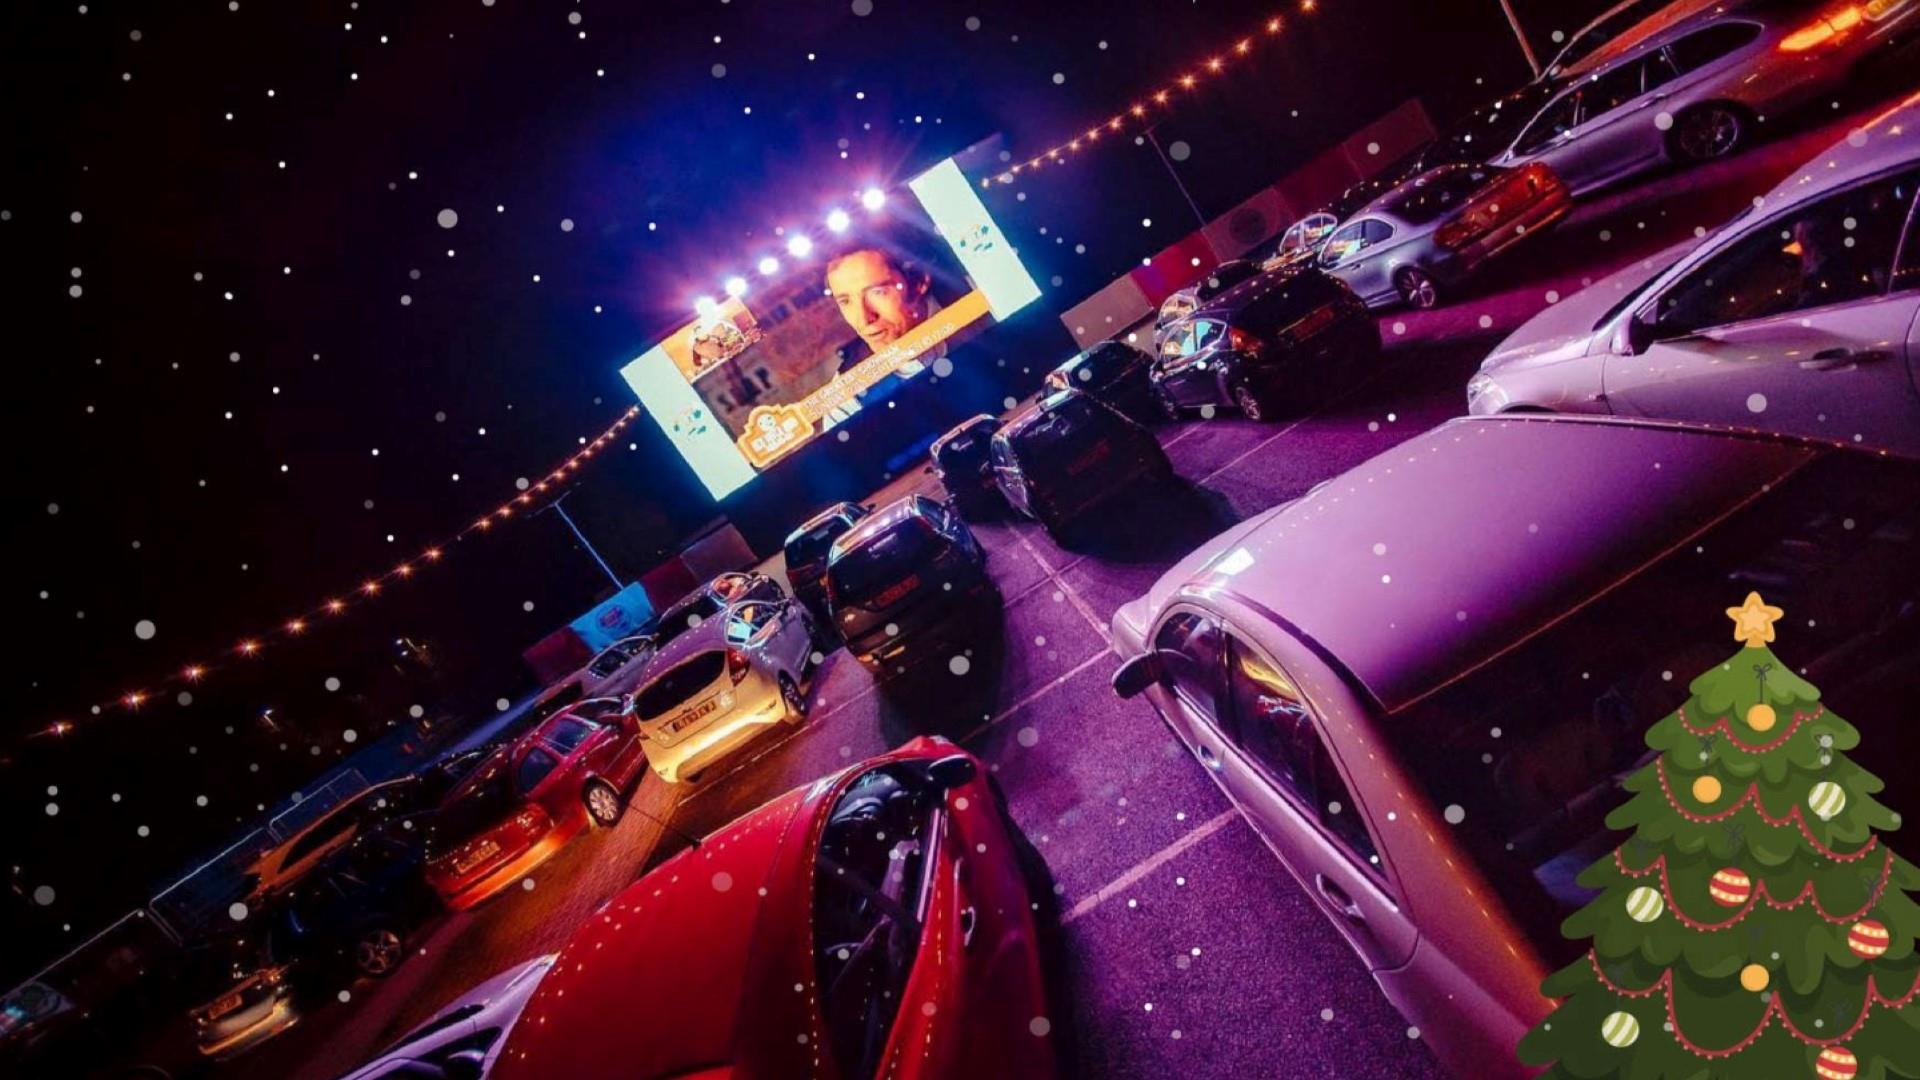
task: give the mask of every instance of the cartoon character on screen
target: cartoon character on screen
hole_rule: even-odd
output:
[[[825,289],[848,325],[857,333],[867,350],[842,349],[838,369],[842,374],[910,333],[940,308],[931,291],[931,279],[925,270],[897,254],[876,246],[865,246],[846,250],[828,261],[825,274]],[[862,400],[877,401],[891,394],[902,380],[918,375],[945,350],[943,346],[901,363],[894,374],[830,410],[824,418],[823,429],[834,427],[862,408]]]

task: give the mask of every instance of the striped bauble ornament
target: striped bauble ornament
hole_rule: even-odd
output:
[[[1639,1036],[1640,1027],[1638,1022],[1632,1014],[1624,1011],[1615,1011],[1606,1016],[1601,1026],[1601,1033],[1604,1041],[1617,1048],[1624,1048],[1633,1044]]]
[[[1819,1054],[1815,1064],[1815,1075],[1823,1080],[1853,1080],[1858,1071],[1858,1062],[1856,1056],[1844,1046],[1828,1046]]]
[[[1659,891],[1646,885],[1632,889],[1626,899],[1626,911],[1635,922],[1650,923],[1658,919],[1664,911],[1664,899]]]
[[[1808,797],[1808,807],[1823,821],[1829,821],[1843,811],[1846,804],[1845,792],[1838,784],[1831,781],[1821,781],[1813,786]]]
[[[1849,948],[1855,955],[1865,959],[1878,958],[1887,952],[1890,944],[1890,935],[1886,926],[1877,920],[1863,919],[1850,928],[1848,939]]]
[[[1714,901],[1726,907],[1737,907],[1746,903],[1752,895],[1752,881],[1746,873],[1737,868],[1728,867],[1715,872],[1709,884],[1709,894]]]

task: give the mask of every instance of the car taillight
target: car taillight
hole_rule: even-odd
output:
[[[1246,353],[1257,353],[1264,348],[1264,342],[1259,338],[1239,328],[1229,328],[1228,342],[1231,349],[1237,352]]]
[[[729,648],[726,653],[726,666],[728,674],[732,683],[737,684],[745,678],[750,668],[749,662],[745,654],[737,649]]]
[[[1831,11],[1815,19],[1783,38],[1778,45],[1779,50],[1785,52],[1803,52],[1828,43],[1848,33],[1864,21],[1864,12],[1860,5],[1852,4]]]
[[[1435,243],[1445,249],[1454,250],[1464,246],[1487,230],[1487,225],[1477,211],[1469,211],[1460,218],[1441,227],[1435,234]]]

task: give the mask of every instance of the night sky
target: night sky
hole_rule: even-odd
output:
[[[1440,121],[1526,77],[1496,0],[1322,0],[1317,11],[1237,0],[1096,3],[708,0],[690,2],[178,0],[148,4],[10,3],[0,73],[10,130],[0,198],[15,465],[8,501],[8,708],[0,725],[0,785],[8,818],[6,927],[39,932],[37,954],[81,937],[415,706],[456,719],[532,687],[516,655],[605,594],[607,581],[550,513],[446,542],[577,452],[634,404],[617,370],[795,224],[997,133],[1015,155],[1030,155],[1113,113],[1282,14],[1288,26],[1164,115],[1158,133],[1193,147],[1181,177],[1211,217],[1416,93]],[[1192,229],[1192,216],[1155,155],[1126,138],[984,198],[1027,255],[1050,318]],[[717,511],[643,415],[572,475],[568,504],[624,577],[638,578]],[[1520,9],[1541,49],[1600,5],[1535,2]],[[389,662],[398,636],[425,644],[441,675],[426,683]],[[291,639],[282,626],[332,596],[349,606]],[[1009,392],[1026,393],[1061,355],[1009,366]],[[355,590],[404,561],[420,572],[370,598]],[[177,681],[187,664],[209,669],[197,685]],[[135,690],[149,695],[138,710],[113,704]]]

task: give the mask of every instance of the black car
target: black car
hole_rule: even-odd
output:
[[[1149,376],[1154,360],[1148,353],[1124,342],[1110,340],[1098,344],[1078,354],[1050,372],[1045,378],[1045,385],[1050,391],[1078,390],[1131,417],[1144,418],[1154,413]]]
[[[1179,325],[1197,310],[1208,305],[1229,291],[1259,275],[1262,271],[1260,261],[1252,259],[1232,259],[1218,264],[1198,281],[1169,295],[1162,303],[1158,311],[1152,337],[1154,348],[1158,349],[1167,337],[1177,332]]]
[[[1253,421],[1273,419],[1285,407],[1309,401],[1376,358],[1381,348],[1377,328],[1364,303],[1344,282],[1317,270],[1305,270],[1289,275],[1273,275],[1260,287],[1237,291],[1226,301],[1194,313],[1177,335],[1167,340],[1149,375],[1157,403],[1169,417],[1178,418],[1189,408],[1232,404]]]
[[[655,648],[663,650],[668,643],[685,631],[721,613],[733,604],[750,599],[772,601],[783,599],[787,595],[777,581],[761,573],[729,571],[721,574],[668,607],[657,617],[654,638]]]
[[[827,588],[834,621],[850,652],[871,671],[906,667],[911,660],[951,654],[965,647],[983,615],[998,609],[999,592],[985,571],[986,555],[969,528],[945,504],[914,494],[881,508],[835,542],[828,557]]]
[[[328,995],[360,976],[381,978],[391,973],[404,957],[406,943],[442,906],[423,876],[425,830],[418,815],[397,818],[363,833],[325,859],[320,866],[274,904],[268,913],[268,948],[275,962],[288,967],[296,987],[305,994]]]
[[[1174,474],[1164,449],[1149,431],[1087,394],[1068,389],[1050,394],[1008,422],[992,439],[991,458],[997,486],[1009,505],[1040,522],[1057,541],[1063,538],[1088,514],[1133,488],[1164,486]]]
[[[801,602],[812,616],[816,627],[825,630],[833,625],[827,600],[825,579],[828,556],[834,541],[871,513],[870,508],[857,502],[839,502],[825,509],[796,528],[783,542],[787,578],[795,599]]]
[[[989,460],[989,442],[1002,423],[997,417],[981,414],[961,423],[932,443],[930,455],[934,472],[948,494],[950,506],[964,515],[972,517],[997,506],[999,498]]]

